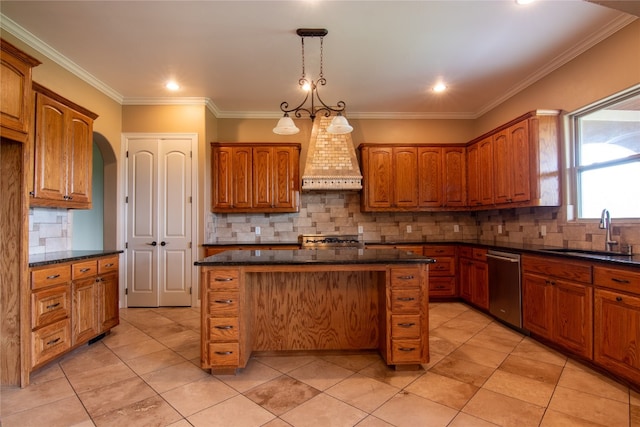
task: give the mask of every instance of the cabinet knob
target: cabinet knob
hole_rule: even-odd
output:
[[[624,299],[620,296],[617,296],[616,299],[617,302],[622,302],[623,300]]]

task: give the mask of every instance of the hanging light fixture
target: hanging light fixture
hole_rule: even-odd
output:
[[[324,86],[326,83],[323,73],[323,39],[329,31],[325,29],[297,29],[296,33],[301,37],[302,55],[302,75],[299,81],[299,85],[306,91],[306,95],[302,102],[296,107],[290,109],[288,102],[285,101],[280,104],[280,108],[284,115],[278,122],[277,126],[273,130],[274,133],[284,135],[298,134],[299,130],[288,113],[293,113],[297,119],[302,117],[302,112],[306,112],[313,121],[318,113],[322,113],[325,117],[329,117],[333,113],[337,113],[330,124],[326,129],[328,133],[337,134],[344,134],[352,132],[353,128],[349,124],[346,117],[341,114],[345,110],[346,104],[342,101],[338,101],[336,106],[332,107],[325,104],[320,97],[318,91],[318,86]],[[317,80],[306,80],[305,64],[304,41],[305,37],[320,37],[320,72]],[[311,98],[311,103],[310,107],[303,107],[309,98]],[[319,102],[320,106],[316,106],[316,101]]]

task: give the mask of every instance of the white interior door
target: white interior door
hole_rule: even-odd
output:
[[[127,142],[128,156],[127,177],[127,305],[131,307],[190,306],[193,274],[192,243],[192,161],[191,152],[193,138],[160,138],[128,137]]]

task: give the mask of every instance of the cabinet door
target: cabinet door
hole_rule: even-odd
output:
[[[531,199],[530,184],[531,177],[530,166],[530,148],[529,137],[528,120],[525,120],[515,125],[511,126],[508,130],[510,149],[509,165],[511,166],[510,183],[510,197],[513,202],[523,201],[527,201]]]
[[[471,293],[472,291],[472,302],[479,307],[488,310],[489,306],[488,274],[488,266],[486,262],[473,261],[473,273],[472,277],[473,279]]]
[[[467,203],[469,207],[481,205],[480,188],[479,152],[477,143],[468,147],[467,152]]]
[[[417,148],[413,147],[405,148],[393,148],[393,180],[394,198],[395,206],[407,208],[418,206],[418,167]]]
[[[23,142],[27,141],[28,135],[30,131],[31,119],[33,113],[31,99],[31,84],[32,66],[38,65],[39,62],[32,58],[27,58],[27,55],[3,40],[0,43],[2,53],[0,57],[0,125],[3,129],[3,137]]]
[[[493,181],[494,177],[493,162],[493,137],[488,137],[478,143],[478,162],[479,172],[478,176],[480,195],[480,201],[482,205],[492,205],[494,202],[494,188]]]
[[[119,324],[119,302],[118,279],[118,274],[108,274],[110,275],[100,276],[98,283],[98,303],[96,310],[99,314],[99,334],[109,330]]]
[[[214,211],[218,209],[229,209],[233,206],[232,191],[232,177],[233,163],[232,148],[228,147],[213,147],[212,166],[213,183],[212,190],[212,208]]]
[[[274,208],[281,209],[290,212],[297,212],[299,209],[299,178],[298,174],[299,154],[299,149],[292,147],[276,147],[274,150],[274,169],[275,175],[273,179],[273,190]]]
[[[569,349],[589,359],[592,359],[593,340],[593,287],[555,279],[553,283],[554,292],[553,305],[553,324],[554,340]]]
[[[443,204],[442,163],[442,149],[439,147],[421,147],[418,149],[419,193],[419,207],[439,207]]]
[[[541,336],[548,338],[552,338],[552,323],[553,291],[550,281],[545,277],[536,274],[524,273],[522,282],[523,290],[522,300],[523,312],[523,322],[524,328]]]
[[[472,294],[471,289],[473,273],[473,263],[471,259],[461,258],[459,265],[459,275],[460,293],[460,297],[467,301],[471,301]]]
[[[91,278],[74,281],[72,285],[73,290],[72,313],[72,345],[84,342],[98,335],[98,312],[96,308],[98,300],[96,281],[95,277]]]
[[[638,343],[640,343],[640,298],[620,293],[595,289],[595,328],[594,361],[617,374],[629,379],[636,384],[640,384],[640,352],[638,352]]]
[[[392,172],[392,165],[393,153],[391,148],[379,147],[371,147],[364,152],[368,157],[365,183],[367,192],[368,206],[372,208],[390,208],[392,205],[392,181],[393,177]]]
[[[493,135],[493,142],[494,180],[493,184],[494,192],[494,202],[497,204],[503,204],[511,201],[510,180],[511,171],[510,158],[510,147],[507,129]]]
[[[90,208],[92,183],[92,164],[93,160],[92,127],[92,120],[79,113],[69,110],[67,112],[68,118],[67,157],[67,191],[66,195],[68,200],[74,203],[74,207],[79,207]],[[80,207],[76,204],[84,204]]]
[[[67,129],[65,122],[65,115],[67,108],[62,104],[42,94],[37,93],[36,98],[36,125],[34,155],[34,185],[33,194],[36,198],[49,200],[64,201],[67,194],[66,189],[67,185],[66,180],[67,173],[66,150]]]
[[[252,206],[255,208],[269,209],[274,207],[273,181],[274,173],[274,152],[272,147],[254,147],[252,153],[252,185],[253,201]]]
[[[251,147],[240,147],[232,149],[233,163],[231,181],[233,190],[232,194],[233,208],[238,209],[246,209],[252,207],[252,192],[251,188],[252,182],[252,151]]]
[[[444,148],[442,157],[443,163],[444,198],[443,202],[444,206],[455,207],[462,207],[466,205],[466,176],[465,153],[465,148],[461,147],[453,147],[449,148]]]

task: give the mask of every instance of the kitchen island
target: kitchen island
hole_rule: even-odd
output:
[[[387,364],[399,369],[416,369],[429,361],[428,338],[428,266],[434,259],[395,249],[365,250],[361,248],[330,249],[228,251],[208,257],[195,263],[201,267],[200,295],[202,304],[201,366],[215,373],[235,373],[236,369],[245,367],[253,352],[295,351],[378,350]]]

